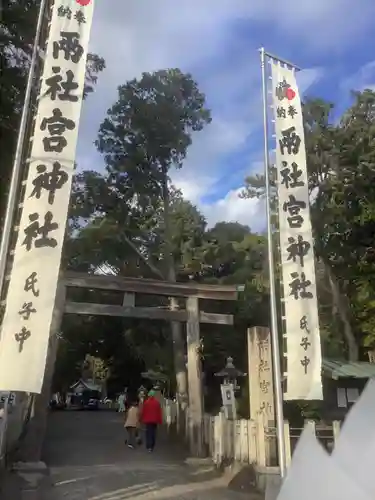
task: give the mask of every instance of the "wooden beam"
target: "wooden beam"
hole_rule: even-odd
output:
[[[89,303],[66,302],[65,309],[66,313],[80,314],[99,315],[122,317],[147,318],[152,319],[166,320],[185,321],[186,319],[186,315],[185,311],[173,311],[149,307],[135,307],[110,305]]]
[[[158,280],[110,276],[90,275],[79,273],[70,272],[65,274],[63,278],[65,286],[108,290],[114,290],[154,295],[162,295],[172,297],[186,297],[195,296],[202,299],[206,299],[232,301],[237,299],[238,291],[238,287],[233,285],[209,285],[194,283],[174,283]]]
[[[168,309],[159,309],[155,307],[139,307],[110,305],[102,304],[88,303],[72,302],[68,301],[65,305],[65,313],[93,315],[102,315],[122,317],[130,317],[173,321],[186,322],[188,318],[188,314],[186,310],[178,310],[172,311]],[[220,314],[206,313],[202,311],[200,314],[200,323],[206,323],[228,325],[233,325],[233,316],[228,314]]]
[[[233,315],[227,314],[209,313],[203,312],[205,311],[200,311],[200,323],[220,324],[223,325],[233,325]]]

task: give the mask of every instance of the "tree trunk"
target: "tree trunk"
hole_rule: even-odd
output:
[[[347,345],[349,361],[358,361],[359,355],[359,347],[351,326],[350,317],[350,313],[347,300],[340,291],[339,284],[328,263],[323,260],[325,271],[329,284],[332,295],[334,306],[338,316],[340,318],[343,328],[343,335]]]
[[[185,347],[182,330],[182,326],[180,322],[171,321],[171,325],[174,357],[174,362],[176,377],[177,399],[179,405],[184,411],[188,404],[187,381],[185,354]],[[167,281],[176,282],[176,278],[175,265],[172,253],[172,249],[170,229],[170,201],[167,172],[164,172],[162,186],[164,221],[165,238],[164,253],[164,258],[166,266]],[[178,302],[176,298],[170,298],[170,306],[171,310],[178,309]]]
[[[149,261],[138,249],[129,238],[125,235],[123,235],[123,237],[126,242],[129,246],[138,256],[155,275],[162,279],[164,279],[164,277],[160,270]]]

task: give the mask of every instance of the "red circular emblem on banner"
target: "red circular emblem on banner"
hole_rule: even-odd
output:
[[[289,101],[293,100],[296,95],[295,91],[291,88],[288,88],[286,91],[286,96]]]
[[[91,0],[76,0],[76,2],[82,6],[86,6],[90,4],[91,2]]]

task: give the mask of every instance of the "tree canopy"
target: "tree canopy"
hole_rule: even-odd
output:
[[[98,150],[103,154],[106,168],[103,174],[88,170],[76,176],[73,192],[71,211],[71,237],[66,244],[65,263],[71,269],[93,271],[101,267],[120,275],[169,279],[236,283],[235,272],[239,279],[254,279],[251,263],[247,258],[249,248],[254,254],[261,252],[262,238],[252,234],[248,227],[224,222],[208,230],[204,215],[171,184],[169,176],[170,168],[180,168],[195,134],[210,122],[210,112],[205,107],[205,99],[191,75],[172,69],[143,74],[139,80],[133,80],[119,87],[117,101],[109,110],[99,129],[97,144]],[[138,351],[149,354],[143,356],[147,369],[165,370],[172,379],[174,369],[169,356],[165,356],[166,345],[172,346],[171,336],[166,325],[159,325],[155,331],[143,322],[130,322],[123,320],[128,345],[138,345]],[[224,365],[227,350],[218,348],[215,364],[218,370]],[[181,331],[180,357],[185,370],[184,337]],[[238,351],[243,359],[243,333],[242,331]],[[241,265],[246,263],[248,269],[240,276]],[[211,338],[220,336],[218,332],[212,332]],[[224,334],[229,340],[232,329]],[[256,260],[258,266],[262,258]]]

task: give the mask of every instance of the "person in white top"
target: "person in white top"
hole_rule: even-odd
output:
[[[125,412],[126,408],[125,405],[126,401],[126,397],[124,393],[123,393],[119,395],[118,399],[118,403],[119,407],[118,408],[118,412]]]

